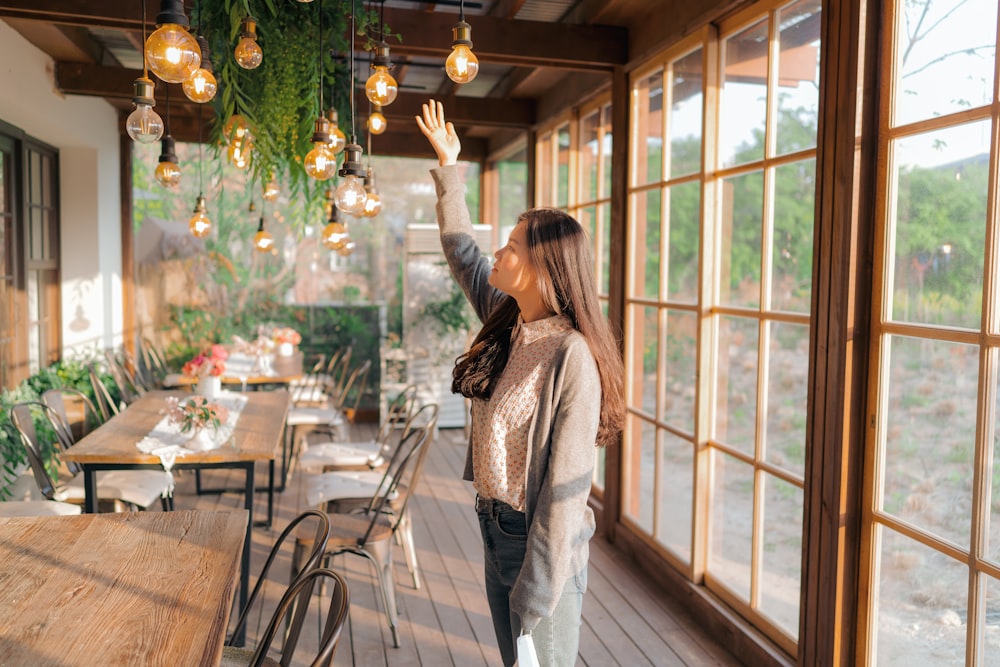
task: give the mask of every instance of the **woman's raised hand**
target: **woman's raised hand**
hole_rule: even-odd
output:
[[[456,163],[461,147],[460,142],[452,123],[445,121],[443,105],[439,102],[432,99],[422,105],[423,117],[415,116],[417,125],[430,142],[438,157],[440,166],[452,165]]]

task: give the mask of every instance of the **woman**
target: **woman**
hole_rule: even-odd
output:
[[[484,325],[468,351],[457,360],[453,375],[453,391],[472,399],[472,432],[465,473],[477,492],[476,504],[484,545],[486,588],[493,622],[504,665],[514,665],[516,637],[530,632],[541,665],[575,665],[591,538],[596,526],[588,504],[596,447],[614,441],[623,421],[622,366],[617,344],[601,312],[594,282],[590,245],[578,221],[556,209],[534,209],[521,214],[506,246],[496,252],[493,267],[476,245],[456,164],[461,144],[440,103],[430,99],[417,123],[437,154],[441,168],[432,170],[438,196],[437,212],[443,248],[452,272]]]

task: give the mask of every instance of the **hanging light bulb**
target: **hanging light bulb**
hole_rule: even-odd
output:
[[[365,173],[360,162],[362,150],[352,136],[352,142],[345,147],[345,159],[339,174],[344,180],[336,190],[335,199],[336,206],[342,212],[354,215],[360,214],[364,209],[366,194],[362,180]]]
[[[275,201],[278,197],[280,193],[280,187],[273,173],[270,173],[268,181],[263,188],[262,193],[262,198],[266,201]]]
[[[181,173],[175,152],[175,141],[170,134],[163,136],[161,146],[161,153],[159,157],[157,166],[154,174],[157,181],[164,187],[170,188],[178,185],[180,181]]]
[[[189,219],[189,229],[192,235],[196,238],[205,238],[210,232],[213,224],[206,214],[206,202],[202,193],[197,198],[193,216]]]
[[[197,40],[201,54],[200,67],[188,78],[182,82],[182,89],[187,98],[193,102],[201,104],[211,101],[215,96],[217,89],[217,83],[210,58],[208,42],[204,37],[198,35]]]
[[[356,246],[355,242],[352,240],[348,240],[343,246],[337,249],[338,254],[341,256],[346,257],[350,256],[353,252]]]
[[[324,246],[331,250],[337,250],[343,246],[348,240],[348,234],[347,227],[339,222],[339,218],[336,206],[332,206],[329,214],[328,223],[321,232],[321,241]]]
[[[227,150],[227,154],[230,161],[238,170],[245,170],[249,166],[252,156],[252,142],[246,141],[231,144]]]
[[[389,56],[389,46],[382,40],[376,47],[375,54],[371,67],[374,71],[365,84],[366,95],[370,102],[384,106],[391,104],[396,99],[398,92],[398,85],[395,79],[389,74],[389,70],[392,66]]]
[[[452,51],[446,60],[445,69],[449,78],[456,83],[461,84],[469,83],[476,77],[479,67],[478,59],[472,51],[471,26],[464,19],[464,1],[460,4],[460,19],[452,28],[453,34]]]
[[[368,119],[367,126],[371,134],[378,135],[384,133],[387,127],[387,121],[381,110],[381,104],[373,103],[373,107]]]
[[[253,240],[255,249],[260,252],[267,252],[271,250],[274,244],[273,236],[264,228],[264,219],[262,215],[259,222],[258,230],[254,236]]]
[[[126,131],[133,140],[145,144],[152,143],[159,140],[163,134],[164,126],[162,119],[152,108],[156,104],[153,95],[154,85],[152,80],[144,76],[135,80],[133,102],[135,108],[126,120]]]
[[[201,66],[201,51],[195,38],[188,32],[189,22],[183,8],[183,0],[161,0],[161,9],[156,18],[157,29],[146,40],[144,50],[148,66],[159,79],[171,83],[180,83],[186,80]]]
[[[312,137],[313,149],[305,156],[304,167],[307,174],[317,180],[327,180],[336,174],[336,155],[329,147],[330,138],[328,130],[330,124],[325,117],[321,116],[315,120],[314,133]]]
[[[261,64],[263,57],[263,53],[257,41],[256,28],[257,21],[254,17],[247,16],[242,19],[241,39],[235,49],[234,54],[237,62],[243,69],[255,69]]]
[[[233,114],[227,121],[224,127],[223,133],[227,144],[231,145],[235,142],[242,141],[250,133],[248,125],[244,117],[239,114]]]
[[[364,181],[364,188],[366,192],[366,199],[363,211],[364,217],[374,217],[382,210],[382,202],[376,188],[374,169],[369,165]]]
[[[329,132],[330,138],[329,147],[336,155],[343,151],[346,145],[346,137],[343,131],[339,128],[338,121],[338,111],[334,108],[330,108],[327,112],[327,118],[329,122]]]

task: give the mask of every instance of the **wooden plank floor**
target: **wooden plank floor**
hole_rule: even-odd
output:
[[[363,558],[352,555],[338,556],[331,565],[347,577],[351,598],[350,618],[335,655],[335,667],[458,666],[501,665],[482,582],[482,553],[471,485],[460,479],[464,459],[464,435],[460,429],[442,429],[434,441],[411,509],[420,567],[421,587],[416,590],[398,548],[394,550],[394,568],[400,617],[400,648],[393,648],[372,570]],[[603,539],[592,540],[588,592],[585,598],[578,666],[725,666],[741,664],[710,638],[676,602],[661,594]],[[272,545],[288,521],[305,508],[300,473],[293,474],[284,493],[276,495],[274,527],[254,529],[251,581],[255,580]],[[192,472],[178,475],[176,508],[221,509],[242,507],[241,494],[195,495]],[[290,549],[286,549],[265,586],[265,614],[251,617],[247,644],[252,647],[287,582]],[[315,598],[293,665],[308,665],[317,643],[320,599]],[[210,471],[202,479],[208,485],[239,486],[239,472]],[[257,508],[265,508],[266,494],[257,495]],[[257,483],[266,481],[261,468]]]

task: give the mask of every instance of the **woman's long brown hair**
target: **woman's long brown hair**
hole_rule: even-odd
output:
[[[601,386],[601,410],[597,444],[604,445],[614,442],[624,423],[623,368],[619,347],[601,310],[593,274],[594,265],[589,242],[581,225],[562,210],[544,208],[525,211],[517,221],[526,223],[526,238],[530,259],[538,275],[539,289],[546,306],[553,312],[567,316],[586,340],[597,365]],[[454,368],[452,390],[469,398],[489,399],[509,357],[512,331],[520,312],[515,300],[508,295],[490,313],[467,353],[459,357]]]

